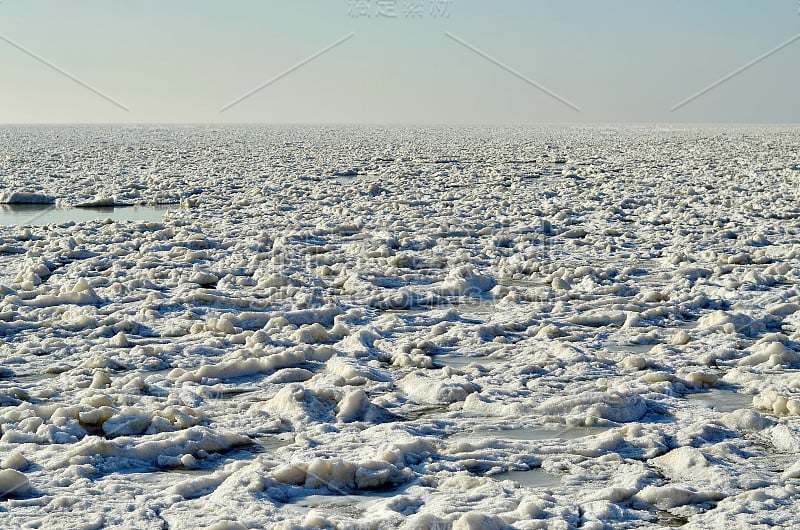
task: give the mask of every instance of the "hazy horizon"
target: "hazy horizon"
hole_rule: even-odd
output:
[[[800,83],[800,4],[795,0],[780,0],[763,5],[743,0],[696,3],[680,0],[666,4],[650,0],[634,4],[615,0],[599,3],[582,0],[560,3],[506,1],[492,6],[473,0],[382,0],[284,3],[244,1],[232,8],[218,2],[178,0],[169,4],[94,0],[67,4],[52,0],[0,1],[0,59],[6,70],[6,83],[0,87],[0,124],[119,124],[452,125],[595,124],[794,124],[800,122],[800,103],[793,91]]]

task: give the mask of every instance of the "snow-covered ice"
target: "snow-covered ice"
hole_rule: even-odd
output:
[[[800,526],[800,137],[792,127],[498,127],[492,128],[264,127],[135,127],[9,127],[0,151],[0,203],[45,203],[67,216],[73,207],[154,206],[158,215],[139,219],[96,217],[0,226],[0,526],[6,528],[333,528],[478,529]]]

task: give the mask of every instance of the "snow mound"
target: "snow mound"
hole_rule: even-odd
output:
[[[585,419],[594,417],[614,422],[623,423],[636,421],[642,418],[647,412],[647,405],[641,397],[635,394],[627,394],[616,391],[609,391],[605,392],[586,392],[576,396],[555,397],[547,400],[537,407],[538,411],[543,414],[567,418],[574,417]]]
[[[30,484],[28,478],[22,473],[14,469],[5,469],[0,472],[0,497],[21,496],[27,494],[30,490]]]
[[[8,191],[6,192],[0,192],[0,204],[55,204],[55,198],[48,195],[37,193],[13,191]]]

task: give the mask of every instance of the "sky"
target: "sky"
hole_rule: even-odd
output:
[[[278,123],[473,124],[558,123],[799,123],[800,115],[800,0],[232,0],[0,0],[0,123]]]

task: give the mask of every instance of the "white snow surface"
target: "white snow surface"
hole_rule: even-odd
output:
[[[61,206],[103,204],[175,204],[161,222],[100,220],[44,226],[0,226],[0,528],[256,529],[349,528],[360,529],[711,528],[800,527],[800,129],[791,127],[344,127],[6,127],[0,149],[0,202],[57,202]]]

